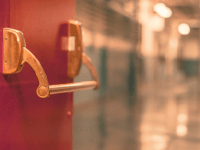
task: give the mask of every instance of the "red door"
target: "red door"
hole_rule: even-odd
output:
[[[0,74],[0,150],[59,150],[63,149],[68,150],[72,150],[72,130],[73,98],[72,93],[55,95],[52,95],[48,98],[42,99],[37,96],[36,91],[38,84],[37,78],[33,70],[29,65],[25,64],[21,72],[16,74],[6,75]],[[60,47],[61,37],[66,34],[65,23],[70,19],[74,19],[75,13],[75,0],[1,0],[0,5],[0,40],[1,62],[0,69],[2,73],[2,57],[3,51],[2,46],[3,34],[2,29],[7,27],[23,31],[26,43],[26,46],[36,57],[40,62],[48,77],[49,84],[59,84],[73,82],[73,80],[67,77],[67,51],[62,51]]]

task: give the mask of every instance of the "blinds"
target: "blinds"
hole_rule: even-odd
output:
[[[76,20],[80,21],[82,24],[82,26],[94,32],[97,31],[109,36],[113,36],[123,38],[124,40],[136,43],[141,39],[141,25],[136,21],[130,19],[130,18],[123,15],[113,10],[108,6],[106,1],[100,0],[76,0]]]

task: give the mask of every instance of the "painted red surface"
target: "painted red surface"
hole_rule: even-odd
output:
[[[9,75],[3,75],[0,72],[0,150],[72,150],[72,127],[73,105],[73,93],[52,95],[46,99],[39,98],[36,94],[36,90],[38,83],[35,73],[29,65],[25,64],[21,72],[17,74]],[[66,22],[70,19],[74,19],[75,13],[75,0],[5,0],[1,0],[0,9],[0,54],[2,59],[2,28],[8,27],[23,31],[26,42],[26,47],[37,57],[46,73],[48,78],[49,84],[57,84],[73,82],[73,80],[67,77],[67,52],[60,49],[60,42],[61,36],[66,35],[68,31]],[[0,70],[3,70],[1,65]],[[68,115],[70,111],[71,115]]]

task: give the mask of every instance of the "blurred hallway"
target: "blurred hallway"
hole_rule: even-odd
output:
[[[82,22],[83,26],[83,41],[85,49],[85,53],[91,58],[95,65],[99,74],[101,87],[99,91],[81,91],[74,94],[75,99],[74,120],[74,150],[180,150],[200,150],[200,104],[199,100],[200,82],[199,78],[200,50],[199,37],[200,29],[199,14],[200,6],[199,1],[195,0],[101,0],[77,0],[76,13],[76,18]],[[78,76],[74,81],[90,80],[89,71],[88,73],[84,67],[81,71],[82,75]]]
[[[200,107],[198,86],[199,82],[198,77],[188,77],[187,80],[180,81],[169,83],[147,85],[147,84],[140,85],[138,89],[137,96],[128,97],[125,93],[116,95],[109,97],[100,99],[97,101],[93,101],[89,103],[75,106],[74,125],[74,150],[134,150],[187,150],[192,149],[196,150],[200,149]]]

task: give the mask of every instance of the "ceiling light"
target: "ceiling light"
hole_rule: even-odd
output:
[[[158,13],[161,17],[166,18],[167,18],[171,17],[172,13],[171,9],[166,6],[164,5],[166,4],[161,3],[157,3],[159,4],[154,5],[154,11]]]
[[[190,32],[190,28],[188,24],[183,23],[179,25],[178,30],[180,34],[184,35],[188,35]]]
[[[158,12],[163,11],[161,10],[165,8],[165,4],[161,3],[158,3],[154,5],[154,11],[158,13]]]

